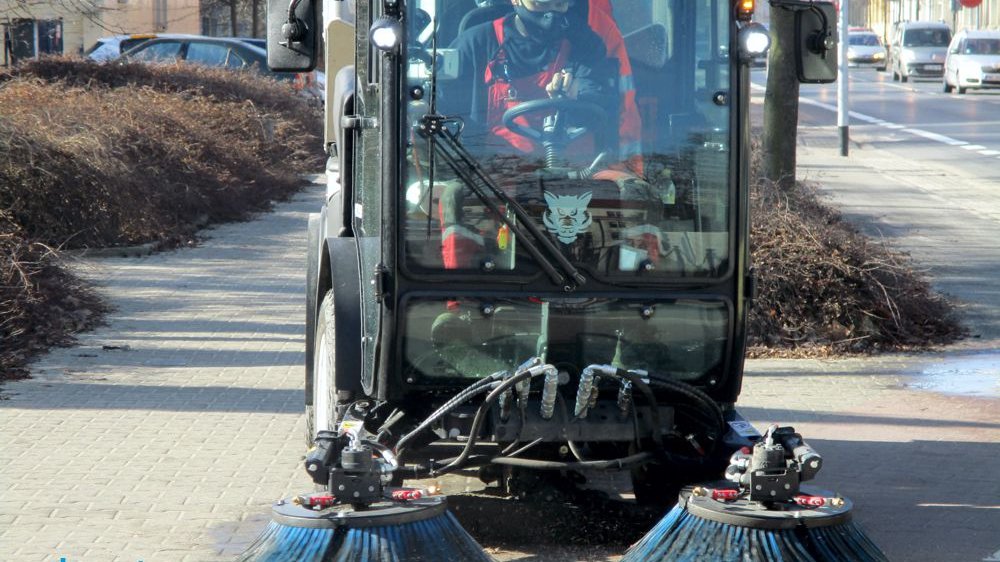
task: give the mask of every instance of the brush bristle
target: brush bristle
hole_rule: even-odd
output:
[[[807,528],[803,525],[793,529],[774,530],[750,528],[712,521],[692,514],[678,504],[659,523],[627,552],[621,562],[648,562],[665,561],[690,562],[710,560],[721,562],[885,562],[887,558],[856,524],[851,522],[823,527]]]
[[[283,525],[271,522],[243,555],[239,558],[240,562],[435,562],[447,560],[457,560],[473,562],[488,562],[492,560],[463,528],[451,514],[445,513],[420,521],[398,525],[357,528],[318,529]]]

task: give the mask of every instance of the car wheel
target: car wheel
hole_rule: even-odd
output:
[[[881,67],[877,67],[876,70],[879,72],[885,72],[887,69],[886,65]]]
[[[905,75],[901,72],[900,73],[900,81],[903,83],[907,83],[909,79],[909,76]]]
[[[961,95],[966,94],[967,90],[967,88],[959,86],[957,88],[957,93]]]
[[[899,79],[899,75],[894,69],[892,73],[892,80],[894,81],[898,81]]]
[[[331,289],[324,297],[317,315],[315,335],[315,348],[313,362],[313,404],[306,407],[306,443],[311,447],[317,432],[323,430],[335,430],[336,423],[337,392],[335,386],[335,330],[333,293]]]
[[[943,92],[946,93],[951,93],[953,89],[948,83],[946,77],[943,81]]]

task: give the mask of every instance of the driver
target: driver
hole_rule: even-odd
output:
[[[611,16],[606,0],[591,0],[589,20],[584,6],[575,6],[577,0],[511,0],[514,11],[505,17],[470,28],[458,37],[453,46],[458,52],[459,78],[444,96],[445,113],[463,115],[467,129],[464,135],[470,148],[480,145],[489,152],[540,156],[542,147],[505,127],[502,118],[506,111],[530,99],[565,98],[593,103],[601,107],[617,126],[604,131],[595,131],[566,151],[572,166],[589,166],[600,151],[611,150],[605,166],[641,173],[640,140],[641,130],[631,82],[631,71],[620,34]],[[528,127],[539,130],[543,115],[519,117]]]
[[[562,98],[595,104],[604,110],[609,127],[585,134],[560,151],[561,162],[546,165],[587,171],[584,177],[617,183],[623,197],[646,183],[637,180],[642,174],[641,129],[629,61],[621,34],[612,15],[608,0],[512,0],[513,14],[469,28],[460,35],[452,46],[458,52],[459,76],[442,95],[443,114],[461,116],[465,126],[462,134],[466,148],[485,156],[514,155],[529,168],[544,157],[543,147],[503,125],[504,113],[530,100]],[[458,184],[444,189],[438,206],[442,231],[442,258],[446,269],[475,267],[483,251],[494,255],[493,238],[503,250],[504,228],[476,228],[463,217],[464,189]],[[516,117],[516,122],[537,132],[547,116],[541,111]],[[508,172],[527,169],[502,158],[494,161]],[[557,207],[570,203],[581,204],[583,198],[559,198]],[[583,218],[578,224],[566,226],[579,231],[587,221]],[[588,126],[583,122],[570,125]]]

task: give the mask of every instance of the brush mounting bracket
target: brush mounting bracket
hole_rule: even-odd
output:
[[[764,503],[791,503],[800,492],[801,483],[813,479],[822,466],[822,459],[819,454],[803,441],[802,437],[791,427],[779,427],[773,424],[751,450],[743,449],[734,454],[726,471],[726,479],[737,483],[743,492],[749,494],[749,500]]]

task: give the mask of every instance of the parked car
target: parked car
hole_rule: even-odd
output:
[[[1000,31],[962,31],[956,34],[948,48],[943,81],[944,92],[950,92],[956,88],[959,94],[964,94],[969,89],[1000,88]]]
[[[940,78],[944,73],[944,65],[948,46],[951,39],[951,31],[947,24],[936,22],[904,22],[896,25],[890,49],[890,55],[893,80],[906,82],[911,78],[927,77]]]
[[[105,37],[100,38],[84,52],[84,56],[99,62],[103,62],[117,59],[126,51],[150,39],[161,37],[184,37],[180,35],[169,34],[143,33],[141,34],[123,34]]]
[[[325,95],[325,77],[318,72],[290,74],[273,72],[267,68],[267,55],[265,49],[253,44],[254,39],[198,36],[188,35],[150,39],[127,51],[120,57],[124,60],[151,63],[165,63],[182,62],[241,70],[251,70],[279,80],[292,82],[294,87],[309,96],[322,100]]]
[[[885,71],[887,67],[887,51],[878,35],[870,29],[850,28],[848,34],[848,46],[847,51],[848,67],[873,67],[880,71]]]

